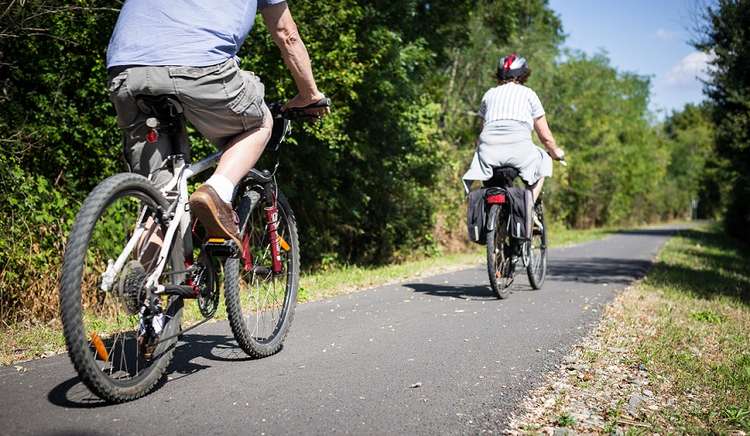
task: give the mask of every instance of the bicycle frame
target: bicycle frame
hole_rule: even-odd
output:
[[[188,192],[188,180],[216,166],[223,152],[217,152],[194,164],[185,164],[183,155],[175,155],[169,156],[162,167],[172,165],[173,178],[160,190],[170,202],[170,209],[164,213],[171,217],[169,226],[164,237],[157,259],[156,268],[148,277],[145,285],[147,289],[155,289],[157,294],[165,291],[165,287],[157,283],[164,270],[172,243],[178,229],[181,228],[180,237],[185,238],[190,230],[190,217],[187,212]],[[146,211],[145,207],[141,214],[140,224],[115,262],[109,261],[107,268],[103,274],[100,289],[106,292],[110,291],[116,277],[119,273],[146,230],[143,220]]]

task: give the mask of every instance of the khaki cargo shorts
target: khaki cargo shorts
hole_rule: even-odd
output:
[[[156,143],[146,143],[143,123],[148,116],[136,104],[135,97],[142,95],[154,95],[171,94],[176,96],[183,105],[185,118],[205,137],[221,149],[233,138],[243,132],[260,128],[271,115],[264,101],[264,86],[254,73],[241,70],[234,58],[223,63],[204,67],[172,66],[137,66],[113,69],[109,81],[109,93],[117,113],[118,125],[125,133],[124,154],[131,171],[146,175],[156,173],[171,150],[172,146],[164,134]],[[168,174],[155,174],[156,184],[164,182]],[[179,151],[189,157],[189,149]]]

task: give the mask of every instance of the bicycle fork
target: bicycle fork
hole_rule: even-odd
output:
[[[265,228],[266,236],[269,242],[271,254],[271,273],[278,274],[283,271],[283,266],[281,260],[281,250],[289,250],[288,245],[278,233],[279,218],[278,205],[276,196],[274,183],[269,183],[264,186],[265,198],[270,200],[264,208],[264,216],[266,223]],[[246,230],[243,237],[241,250],[240,254],[244,271],[253,271],[259,268],[252,263],[254,263],[251,251],[250,231]],[[243,228],[248,224],[247,219],[258,204],[260,200],[260,195],[254,190],[249,190],[245,197],[249,203],[247,206],[240,205],[241,213],[244,217],[242,227]]]
[[[272,272],[275,274],[279,274],[282,270],[281,257],[280,253],[281,247],[280,238],[278,234],[278,219],[279,221],[277,199],[275,189],[275,183],[270,183],[265,186],[266,198],[270,199],[270,204],[264,208],[266,223],[266,229],[269,240],[272,258]]]
[[[278,233],[278,209],[275,198],[274,199],[272,205],[264,208],[267,224],[267,234],[269,239],[272,257],[272,270],[274,274],[279,274],[282,270],[280,251],[280,239]]]

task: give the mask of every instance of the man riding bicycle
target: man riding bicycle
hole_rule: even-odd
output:
[[[149,177],[158,185],[167,182],[171,176],[168,171],[160,171],[164,158],[169,155],[171,144],[158,139],[153,145],[146,140],[146,129],[141,128],[149,115],[137,103],[137,96],[174,95],[182,104],[185,117],[199,132],[224,151],[215,173],[190,196],[190,209],[211,236],[230,238],[241,245],[231,203],[236,185],[255,165],[271,136],[273,121],[264,100],[264,86],[254,73],[241,70],[236,56],[244,40],[253,27],[256,11],[260,12],[297,86],[298,93],[285,107],[307,107],[324,100],[324,95],[318,90],[313,76],[310,59],[285,0],[227,0],[219,3],[182,0],[127,0],[123,6],[109,44],[107,55],[110,97],[115,106],[119,127],[125,131],[124,150],[130,170]],[[327,108],[310,109],[315,115],[322,116],[328,112]],[[180,150],[187,156],[190,150]]]

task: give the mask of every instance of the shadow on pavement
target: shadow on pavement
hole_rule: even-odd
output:
[[[47,395],[48,401],[52,404],[66,408],[86,408],[90,409],[108,406],[109,404],[103,401],[90,392],[86,386],[76,376],[61,383],[53,388]]]
[[[600,283],[625,284],[629,283],[635,279],[643,277],[651,267],[652,263],[646,260],[637,260],[614,258],[597,257],[591,258],[550,259],[548,269],[547,280],[591,283],[596,284]]]
[[[653,229],[639,229],[621,230],[614,233],[618,234],[631,235],[654,236],[673,236],[679,232],[679,230],[675,228],[655,228]]]
[[[423,293],[429,295],[462,299],[496,299],[488,284],[479,286],[475,285],[457,286],[445,284],[412,283],[402,285],[411,289],[415,292]]]
[[[231,336],[193,333],[184,335],[175,349],[172,361],[169,366],[165,375],[155,386],[151,392],[158,391],[166,382],[173,382],[211,367],[206,361],[230,362],[252,360],[249,356],[242,351]],[[111,405],[96,397],[76,376],[55,386],[47,395],[48,401],[52,404],[66,408],[87,408],[92,409]]]

